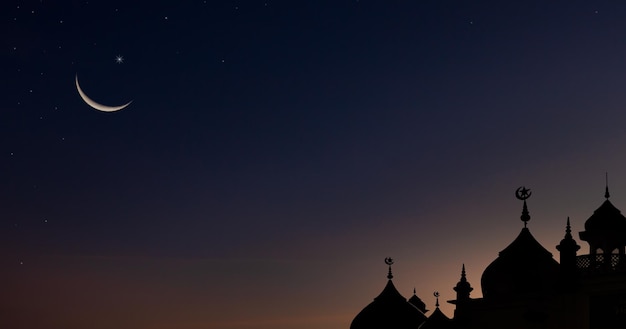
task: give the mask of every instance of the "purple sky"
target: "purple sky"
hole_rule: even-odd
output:
[[[521,184],[531,188],[529,229],[554,256],[569,216],[582,253],[589,251],[576,234],[603,199],[607,171],[614,205],[626,210],[626,129],[626,3],[614,1],[521,2],[483,1],[267,1],[203,1],[138,3],[125,1],[11,1],[0,4],[2,78],[0,117],[0,201],[0,256],[2,260],[0,327],[65,329],[102,328],[347,329],[353,317],[383,289],[386,277],[385,257],[394,257],[394,285],[408,298],[414,287],[429,309],[434,309],[433,291],[440,291],[442,301],[452,299],[463,262],[477,298],[483,269],[519,234],[521,203],[513,194]],[[84,92],[97,102],[112,106],[134,101],[126,109],[112,113],[99,112],[82,101],[73,82],[77,73]],[[443,311],[451,317],[453,308],[442,302]]]

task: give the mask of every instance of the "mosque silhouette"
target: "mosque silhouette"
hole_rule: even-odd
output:
[[[584,224],[585,231],[579,233],[579,239],[589,244],[589,253],[585,255],[576,255],[580,247],[572,236],[568,217],[564,237],[556,247],[560,255],[560,263],[534,238],[527,226],[530,217],[526,201],[532,192],[524,187],[517,188],[516,195],[523,203],[521,219],[525,224],[519,234],[484,271],[481,278],[482,298],[470,297],[473,288],[466,278],[465,269],[463,264],[459,281],[453,288],[456,293],[456,299],[447,302],[455,305],[454,317],[450,318],[440,311],[438,297],[435,310],[428,316],[425,304],[415,293],[408,300],[399,293],[392,282],[391,257],[384,260],[389,267],[388,280],[382,292],[353,319],[350,329],[501,329],[505,328],[570,329],[626,329],[626,217],[609,201],[610,195],[607,183],[604,202]]]

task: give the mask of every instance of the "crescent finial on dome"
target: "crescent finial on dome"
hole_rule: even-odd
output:
[[[530,217],[527,206],[526,199],[528,199],[532,194],[531,190],[526,188],[525,186],[520,186],[516,191],[516,196],[519,200],[523,200],[523,207],[522,214],[520,218],[524,223],[524,227],[526,227],[527,223],[530,219]]]
[[[390,281],[393,277],[391,267],[391,266],[394,262],[394,261],[391,257],[387,257],[386,259],[385,257],[385,264],[387,264],[389,268],[387,277]]]

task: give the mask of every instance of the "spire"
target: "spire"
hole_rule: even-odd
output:
[[[610,195],[608,185],[608,172],[606,172],[605,175],[605,193],[604,197],[608,200],[610,197]]]
[[[530,219],[530,216],[528,210],[526,200],[527,199],[531,196],[532,192],[524,186],[520,187],[516,190],[516,197],[520,200],[524,200],[522,214],[520,218],[524,223],[524,227],[528,226],[527,225],[527,223]]]
[[[457,301],[461,301],[470,299],[470,294],[473,289],[468,281],[467,282],[465,267],[463,263],[462,267],[461,276],[460,280],[453,289],[456,291],[457,295]]]
[[[570,218],[567,216],[566,228],[564,237],[561,241],[559,245],[556,246],[557,250],[558,250],[562,253],[573,253],[575,257],[576,251],[580,248],[572,237],[571,230]],[[562,259],[561,264],[563,261],[563,254]]]
[[[438,300],[439,296],[440,296],[438,291],[436,291],[432,294],[436,297],[436,303],[435,305],[438,310],[439,307],[439,302]]]
[[[565,237],[568,238],[572,238],[571,234],[571,230],[570,219],[568,215],[566,225],[566,233]]]
[[[465,267],[463,262],[462,266],[461,279],[462,282],[466,282],[467,281],[466,276],[466,272]]]
[[[387,278],[390,280],[393,278],[391,267],[391,266],[394,262],[392,258],[391,257],[387,257],[386,259],[385,257],[385,262],[388,266],[389,267],[388,272]]]
[[[563,289],[570,289],[575,286],[575,284],[577,269],[576,261],[577,257],[577,251],[581,248],[572,237],[571,230],[570,220],[568,216],[566,224],[565,236],[556,247],[560,254],[560,287]]]

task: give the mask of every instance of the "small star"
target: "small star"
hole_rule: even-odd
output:
[[[115,59],[115,61],[117,64],[121,64],[125,61],[124,60],[123,56],[119,55],[117,55]]]

